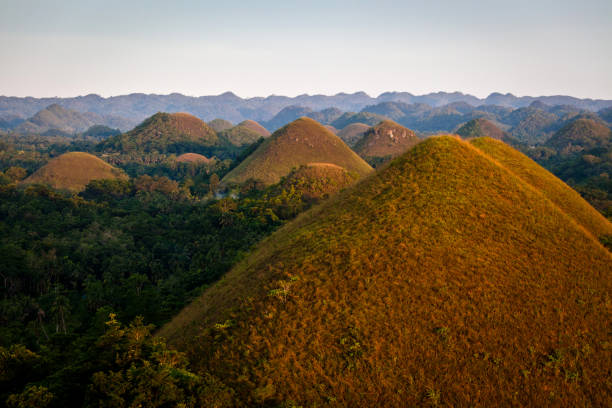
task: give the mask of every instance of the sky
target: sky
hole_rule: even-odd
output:
[[[535,96],[564,94],[584,98],[612,99],[612,0],[562,0],[365,1],[301,0],[265,1],[107,0],[0,0],[0,96],[66,97],[96,93],[103,96],[121,95],[135,92],[165,94],[176,92],[194,96],[219,94],[229,90],[242,97],[275,95],[324,94],[364,91],[374,97],[385,91],[403,91],[419,94],[441,91],[458,91],[484,97],[493,92]]]

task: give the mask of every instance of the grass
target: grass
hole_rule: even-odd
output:
[[[370,129],[369,125],[361,123],[353,123],[346,126],[336,133],[347,145],[352,147],[362,138],[366,131]]]
[[[223,178],[225,184],[240,183],[250,179],[255,179],[269,185],[279,182],[282,177],[287,175],[294,168],[313,162],[323,162],[335,164],[360,176],[367,174],[372,171],[371,167],[358,156],[340,139],[316,121],[308,118],[300,118],[280,129],[262,143],[260,147]]]
[[[612,388],[608,378],[612,360],[611,333],[612,255],[572,216],[516,173],[528,173],[517,160],[512,167],[503,165],[480,148],[452,136],[426,139],[376,173],[297,218],[260,244],[257,250],[161,329],[159,334],[187,353],[199,373],[212,375],[235,391],[227,406],[291,403],[306,406],[428,406],[611,406]],[[220,336],[213,326],[230,320],[234,323]],[[283,288],[278,282],[293,282],[278,296],[270,296],[270,291]]]
[[[456,133],[464,138],[469,138],[488,137],[499,140],[506,140],[508,137],[506,133],[489,120],[482,118],[478,118],[469,121],[459,128]]]
[[[311,201],[320,200],[329,197],[350,185],[359,178],[353,173],[350,173],[340,166],[328,163],[310,163],[304,166],[301,166],[293,171],[281,181],[280,187],[288,191],[293,190],[302,194],[305,199]]]
[[[200,154],[194,153],[186,153],[179,155],[176,159],[177,162],[190,163],[210,163],[215,159],[211,158],[207,158],[206,156]]]
[[[125,179],[129,178],[121,170],[114,167],[95,156],[84,152],[69,152],[55,158],[30,176],[21,183],[26,184],[46,184],[56,189],[74,192],[82,191],[91,180],[102,179]]]
[[[257,122],[252,120],[245,120],[238,125],[249,129],[257,133],[262,137],[267,137],[271,135],[271,133],[265,128]]]

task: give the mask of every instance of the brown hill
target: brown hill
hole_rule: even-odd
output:
[[[394,157],[403,153],[411,147],[418,143],[419,139],[414,132],[390,120],[386,120],[373,127],[366,131],[362,138],[355,144],[354,149],[361,157],[368,158],[376,157],[380,158],[385,157]]]
[[[464,138],[469,138],[488,137],[499,140],[508,140],[508,136],[505,132],[492,122],[483,118],[478,118],[469,121],[462,125],[455,133]]]
[[[568,154],[585,150],[589,150],[598,147],[607,147],[612,145],[612,130],[602,123],[593,119],[583,118],[578,118],[564,126],[551,137],[544,145],[554,148],[564,154]]]
[[[170,152],[177,152],[193,146],[217,146],[221,144],[220,140],[215,131],[204,122],[195,116],[185,113],[157,113],[146,120],[129,132],[109,138],[99,145],[102,150],[126,152],[134,151],[155,152],[165,153]]]
[[[293,189],[303,194],[303,197],[310,201],[326,198],[345,188],[357,180],[358,177],[354,174],[349,173],[346,169],[331,163],[310,163],[300,167],[292,172],[281,181],[280,186],[287,190]]]
[[[249,179],[258,180],[268,185],[276,183],[294,168],[313,162],[324,162],[338,165],[360,176],[364,175],[372,171],[371,167],[360,158],[341,140],[316,121],[304,117],[294,121],[278,130],[241,163],[224,177],[222,181],[226,184],[241,183]]]
[[[246,120],[242,122],[237,126],[242,126],[247,128],[255,132],[261,136],[264,137],[270,136],[271,134],[270,132],[257,122],[252,120]]]
[[[207,158],[203,155],[202,155],[195,153],[184,153],[176,158],[177,163],[178,162],[185,163],[211,163],[215,160]]]
[[[323,126],[331,132],[337,135],[338,131],[339,130],[334,127],[330,125],[325,125]]]
[[[219,132],[232,128],[234,125],[230,122],[226,120],[217,118],[207,123],[209,127],[211,127],[215,132]]]
[[[370,128],[370,126],[366,124],[362,123],[352,123],[341,129],[337,134],[344,142],[348,145],[352,147],[357,143]]]
[[[114,167],[95,156],[84,152],[69,152],[55,158],[23,181],[22,184],[46,184],[56,189],[77,192],[82,191],[91,180],[104,179],[128,179],[128,176],[124,174],[121,170]]]
[[[610,309],[612,255],[570,215],[514,172],[469,143],[448,136],[426,139],[377,173],[303,215],[265,240],[251,256],[244,260],[161,330],[160,334],[188,353],[197,371],[216,385],[225,385],[219,392],[219,406],[263,405],[364,406],[611,406],[612,392],[608,382],[612,349],[609,345],[612,320]]]

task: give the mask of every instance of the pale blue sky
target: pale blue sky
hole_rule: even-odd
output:
[[[469,1],[291,1],[183,1],[0,0],[0,95],[27,96],[72,96],[96,93],[106,96],[135,92],[162,93],[180,92],[189,95],[208,95],[231,91],[243,97],[277,94],[288,95],[364,91],[373,96],[385,91],[406,91],[419,94],[437,91],[461,91],[483,97],[494,91],[536,96],[557,94],[612,99],[612,0],[571,1],[559,0]]]

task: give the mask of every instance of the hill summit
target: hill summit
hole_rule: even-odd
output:
[[[492,122],[484,118],[478,118],[469,121],[462,125],[456,132],[459,135],[464,138],[469,138],[488,137],[499,140],[508,140],[508,136],[505,132]]]
[[[540,406],[542,401],[555,406],[609,406],[612,398],[607,382],[612,357],[610,304],[612,256],[573,215],[552,202],[548,191],[538,190],[532,182],[547,171],[539,167],[523,170],[521,161],[508,168],[476,145],[445,135],[424,140],[378,172],[299,217],[264,241],[251,256],[244,260],[161,330],[160,334],[187,352],[196,369],[214,384],[224,384],[225,405],[392,406]],[[610,233],[612,225],[602,217],[601,228]],[[529,170],[535,173],[531,184],[524,179]],[[575,206],[590,209],[585,202]]]
[[[51,160],[44,166],[23,181],[22,184],[46,184],[56,189],[77,192],[82,191],[90,181],[100,179],[125,179],[129,178],[121,170],[114,167],[95,156],[84,152],[70,152],[61,155]]]
[[[390,120],[385,120],[366,131],[361,139],[355,144],[354,149],[361,157],[368,158],[383,158],[394,157],[403,153],[411,147],[418,143],[419,139],[414,132]]]
[[[568,154],[580,151],[592,149],[596,147],[609,147],[612,143],[612,130],[599,121],[587,118],[577,118],[564,126],[553,135],[545,144],[558,150],[563,154]]]
[[[197,146],[218,146],[220,142],[216,132],[200,119],[190,114],[184,113],[160,113],[155,114],[127,133],[112,137],[100,144],[103,150],[123,151],[123,152],[136,150],[147,152],[176,152],[189,151],[189,147]]]
[[[315,120],[304,117],[294,121],[278,130],[262,143],[257,149],[235,168],[224,177],[222,181],[227,184],[241,183],[249,179],[258,180],[266,184],[273,184],[278,182],[294,168],[314,162],[323,162],[337,165],[359,176],[364,175],[372,171],[371,167],[358,156],[340,139]]]
[[[219,137],[231,144],[237,146],[242,146],[252,144],[261,138],[270,136],[270,132],[258,123],[251,120],[246,120],[235,126],[219,132]]]

